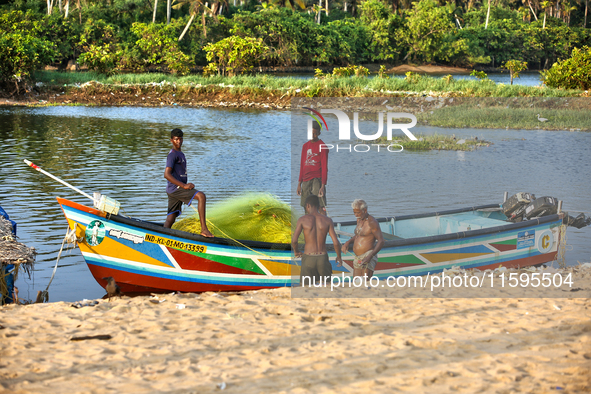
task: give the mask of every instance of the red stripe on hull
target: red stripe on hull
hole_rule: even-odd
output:
[[[239,274],[256,275],[261,275],[260,273],[247,270],[228,265],[183,252],[172,248],[167,248],[170,253],[182,269],[189,270],[196,270],[217,273]]]
[[[242,291],[269,288],[274,287],[224,285],[194,282],[188,282],[170,279],[147,276],[95,265],[87,264],[95,280],[104,288],[107,283],[102,277],[113,277],[123,293],[134,293],[167,292],[175,291],[186,292],[196,292],[219,291],[223,292],[230,291]]]
[[[517,246],[515,245],[501,244],[497,244],[491,243],[490,245],[498,250],[502,252],[506,251],[515,250],[517,249]]]
[[[381,271],[394,269],[407,267],[414,266],[420,266],[425,264],[409,263],[396,263],[378,262],[376,265],[376,270],[374,271]]]

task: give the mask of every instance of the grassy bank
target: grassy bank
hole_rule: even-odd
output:
[[[413,81],[399,78],[335,78],[313,79],[284,78],[267,75],[228,77],[204,77],[196,75],[182,77],[166,74],[127,74],[106,76],[90,72],[45,72],[37,73],[38,87],[20,104],[31,105],[107,105],[156,106],[172,105],[217,108],[223,107],[234,108],[297,109],[319,103],[348,112],[368,112],[370,120],[375,120],[375,112],[391,111],[412,113],[416,116],[419,124],[455,128],[493,128],[591,131],[591,100],[588,96],[589,92],[551,89],[545,87],[509,86],[488,81],[458,80],[423,76]]]
[[[160,73],[126,74],[107,76],[92,72],[64,72],[43,71],[35,73],[35,80],[46,85],[57,86],[77,87],[93,81],[108,85],[145,85],[206,86],[219,86],[232,92],[240,94],[262,91],[280,92],[291,97],[351,97],[402,96],[428,94],[452,97],[572,97],[589,96],[588,92],[577,90],[567,90],[539,87],[497,84],[492,81],[458,80],[451,78],[428,76],[416,76],[412,78],[364,78],[352,77],[316,79],[283,78],[266,75],[227,77],[204,77],[200,75],[178,76]]]
[[[577,131],[591,131],[590,108],[578,109],[571,109],[567,108],[534,106],[529,108],[512,108],[508,106],[493,106],[489,107],[470,105],[459,105],[443,108],[430,114],[426,114],[418,118],[432,126],[458,128],[466,127],[475,128],[489,128],[528,129],[543,129]]]
[[[491,142],[474,138],[456,138],[455,136],[434,134],[432,135],[420,135],[415,135],[417,140],[411,140],[406,137],[402,137],[394,141],[387,141],[386,137],[382,137],[376,142],[384,145],[397,144],[401,144],[404,148],[404,150],[415,151],[442,150],[471,151],[481,147],[486,147],[491,145]]]

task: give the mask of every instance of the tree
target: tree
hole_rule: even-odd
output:
[[[230,36],[214,44],[209,44],[203,48],[206,52],[206,59],[210,62],[204,70],[204,74],[209,75],[215,75],[213,74],[232,76],[248,73],[253,69],[255,64],[266,57],[269,49],[261,40],[250,37],[243,38],[238,36]]]
[[[42,37],[42,26],[39,20],[35,20],[31,12],[12,11],[12,12],[0,14],[0,30],[4,32],[0,37],[0,85],[7,87],[13,83],[15,87],[14,93],[19,93],[21,87],[26,86],[30,82],[33,71],[46,64],[50,63],[57,55],[55,44]]]
[[[527,69],[527,62],[516,60],[509,60],[501,67],[508,69],[510,72],[510,85],[514,84],[513,83],[513,79],[519,77],[519,72],[523,71]]]
[[[458,52],[465,44],[465,40],[454,41],[449,34],[455,30],[451,13],[450,7],[440,7],[432,0],[423,0],[414,4],[414,8],[406,12],[406,25],[404,29],[397,29],[397,37],[399,41],[407,45],[409,50],[403,61],[409,58],[418,61],[431,62],[437,59],[448,60]]]

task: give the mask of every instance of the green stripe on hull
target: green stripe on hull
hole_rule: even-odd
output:
[[[267,274],[250,258],[234,257],[195,252],[184,250],[176,249],[184,253],[189,254],[196,256],[219,263],[230,266],[249,271],[263,275]]]
[[[414,255],[412,254],[408,254],[410,255],[393,256],[378,258],[378,262],[389,263],[393,263],[410,264],[417,265],[421,264],[421,265],[425,264],[423,261]]]
[[[495,244],[512,245],[517,245],[517,239],[515,238],[513,239],[512,239],[504,241],[497,241],[491,242],[491,244]]]

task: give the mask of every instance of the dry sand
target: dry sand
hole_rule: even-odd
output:
[[[0,391],[14,393],[209,393],[388,393],[392,392],[431,393],[461,392],[466,393],[587,393],[591,392],[591,299],[572,298],[583,292],[575,292],[561,298],[378,298],[341,298],[292,298],[289,288],[233,294],[212,293],[159,295],[160,304],[146,296],[99,301],[98,305],[75,308],[64,302],[23,306],[0,306]],[[578,278],[577,287],[590,290],[591,277]],[[108,340],[92,339],[74,341],[72,337],[110,335]],[[545,288],[531,289],[530,297],[544,296]]]

